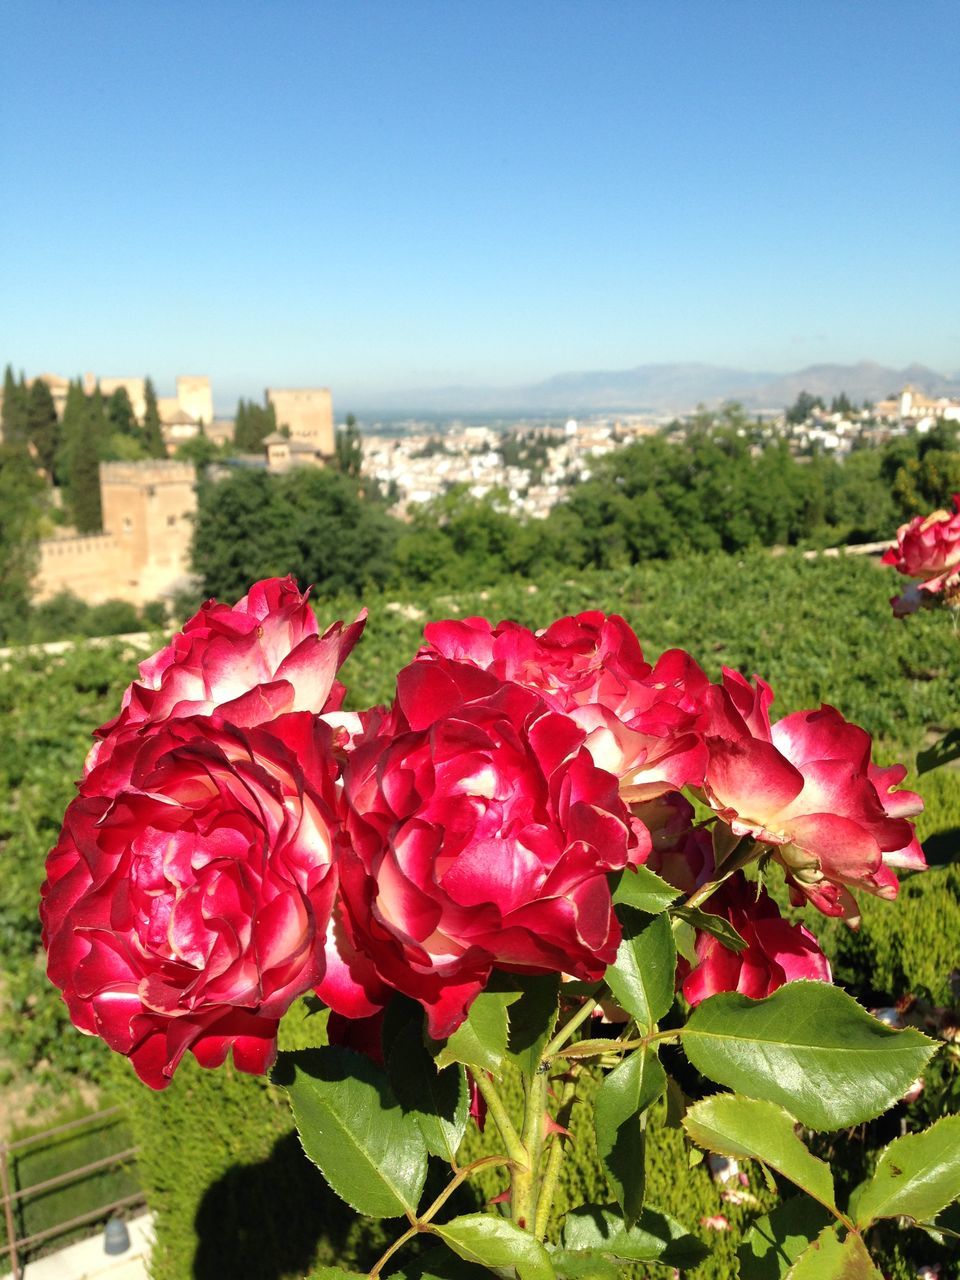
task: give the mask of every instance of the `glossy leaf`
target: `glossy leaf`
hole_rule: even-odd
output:
[[[929,1222],[960,1195],[960,1116],[952,1115],[940,1119],[924,1132],[906,1135],[892,1142],[881,1154],[872,1178],[856,1189],[851,1199],[851,1212],[858,1226],[865,1227],[878,1218],[904,1216],[920,1222]]]
[[[770,1213],[754,1221],[738,1250],[740,1280],[783,1280],[791,1265],[824,1228],[833,1222],[833,1215],[820,1203],[804,1195],[798,1195],[780,1204]]]
[[[634,868],[627,868],[621,874],[612,896],[615,904],[628,906],[653,915],[659,914],[680,896],[680,892],[648,868],[642,865]]]
[[[642,1029],[651,1031],[673,1004],[676,961],[676,952],[669,918],[663,914],[652,917],[624,906],[618,914],[623,926],[623,936],[614,962],[605,972],[605,980],[615,998],[624,1010],[636,1019]]]
[[[672,915],[684,921],[696,930],[705,932],[716,938],[728,949],[738,953],[747,949],[747,943],[732,924],[725,918],[699,909],[681,906],[673,909]]]
[[[439,1069],[455,1062],[498,1074],[508,1046],[508,1021],[507,1008],[520,999],[520,991],[507,991],[487,990],[479,994],[471,1005],[464,1023],[437,1049],[436,1060]]]
[[[628,1228],[635,1222],[643,1206],[645,1175],[645,1111],[663,1092],[666,1086],[666,1075],[653,1049],[642,1048],[631,1055],[604,1078],[596,1095],[594,1115],[597,1149],[610,1186],[622,1209]]]
[[[469,1263],[454,1255],[447,1249],[442,1246],[430,1249],[416,1259],[412,1259],[399,1270],[391,1273],[386,1280],[490,1280],[491,1273],[488,1268]]]
[[[826,1228],[818,1238],[803,1251],[787,1272],[784,1280],[883,1280],[881,1273],[873,1263],[859,1235],[850,1232],[842,1243],[835,1228]]]
[[[524,1077],[530,1079],[540,1069],[542,1051],[555,1030],[559,1005],[560,975],[528,975],[518,977],[522,992],[519,999],[510,1006],[508,1017],[509,1029],[508,1049],[511,1057]]]
[[[390,1218],[415,1213],[427,1173],[427,1151],[415,1117],[404,1113],[389,1086],[385,1072],[363,1055],[330,1046],[281,1056],[273,1078],[287,1088],[304,1151],[320,1169],[332,1189],[358,1212],[374,1218]]]
[[[595,1250],[623,1262],[636,1261],[658,1262],[683,1268],[694,1266],[706,1256],[708,1251],[702,1243],[690,1234],[673,1218],[649,1206],[643,1210],[635,1224],[628,1230],[616,1205],[584,1205],[566,1213],[561,1234],[561,1247],[570,1250]]]
[[[514,1267],[520,1280],[557,1280],[547,1251],[533,1235],[521,1229],[505,1218],[486,1213],[478,1213],[459,1217],[432,1229],[461,1259],[489,1267]]]
[[[469,1091],[464,1067],[457,1063],[438,1071],[435,1061],[424,1046],[421,1027],[417,1022],[409,1021],[393,1037],[387,1063],[390,1082],[397,1098],[404,1110],[415,1116],[429,1152],[447,1161],[453,1160],[464,1136],[469,1118]]]
[[[682,1045],[690,1062],[707,1077],[742,1094],[779,1103],[806,1126],[826,1131],[857,1124],[880,1114],[898,1100],[921,1071],[935,1049],[935,1043],[916,1030],[895,1031],[866,1012],[846,992],[822,982],[802,981],[787,984],[765,999],[754,1000],[738,994],[722,994],[707,999],[694,1010],[682,1032]]]
[[[795,1119],[775,1103],[727,1094],[718,1094],[701,1100],[689,1108],[682,1123],[692,1141],[708,1150],[725,1156],[759,1160],[791,1180],[802,1190],[835,1212],[836,1206],[832,1173],[827,1165],[813,1155],[795,1133]]]
[[[551,1251],[550,1255],[558,1280],[620,1280],[622,1273],[621,1265],[609,1256],[594,1250],[575,1250],[557,1249]]]

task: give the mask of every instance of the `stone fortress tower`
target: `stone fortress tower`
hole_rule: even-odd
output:
[[[196,472],[192,463],[169,460],[151,460],[135,462],[107,462],[99,464],[104,533],[45,539],[40,542],[40,561],[34,596],[39,602],[67,589],[91,603],[117,598],[141,605],[188,585],[190,540],[196,508]]]
[[[264,439],[267,455],[267,467],[272,472],[283,472],[296,465],[324,466],[335,453],[335,434],[331,394],[328,388],[267,389],[265,393],[266,401],[274,408],[278,430]]]

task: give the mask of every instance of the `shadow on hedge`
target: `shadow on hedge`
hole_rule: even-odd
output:
[[[382,1230],[377,1224],[361,1223],[327,1186],[318,1170],[305,1158],[296,1132],[278,1138],[267,1159],[251,1165],[234,1165],[205,1192],[194,1221],[198,1240],[192,1271],[194,1280],[278,1280],[306,1275],[316,1261],[328,1263],[374,1261],[384,1246]]]

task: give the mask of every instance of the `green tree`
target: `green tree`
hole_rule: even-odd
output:
[[[239,598],[257,578],[293,573],[301,584],[315,584],[319,594],[344,590],[361,591],[369,583],[380,584],[389,579],[395,540],[400,526],[375,504],[360,497],[355,482],[328,469],[302,467],[277,477],[260,470],[241,470],[221,482],[201,484],[192,552],[194,571],[202,578],[204,593],[226,599]]]
[[[277,430],[274,406],[270,404],[266,406],[260,405],[253,401],[246,401],[241,398],[238,405],[235,421],[234,446],[237,453],[258,453],[262,451],[264,439]]]
[[[814,409],[824,409],[824,403],[820,396],[815,396],[803,390],[798,395],[794,403],[786,412],[786,421],[791,424],[798,425],[806,421],[810,416]]]
[[[50,388],[45,381],[36,378],[31,386],[27,403],[27,435],[36,451],[38,460],[52,483],[54,479],[55,461],[60,442],[60,426]]]
[[[155,390],[151,379],[147,378],[145,382],[145,409],[142,430],[143,445],[148,457],[159,458],[167,458],[167,452],[163,437]]]
[[[28,613],[31,583],[37,564],[39,528],[43,512],[44,485],[23,445],[4,443],[0,444],[0,636],[6,639],[18,632]]]
[[[87,400],[71,450],[69,490],[69,502],[75,526],[80,533],[94,533],[102,530],[102,515],[99,468],[107,435],[107,424],[102,398],[98,390]]]
[[[360,476],[363,458],[360,434],[353,414],[347,414],[344,430],[336,432],[333,466],[342,473],[356,478]]]
[[[137,425],[132,405],[126,387],[120,386],[112,393],[106,402],[105,411],[112,432],[124,435],[133,436],[137,431]]]
[[[2,426],[3,442],[11,444],[21,444],[26,442],[28,435],[26,392],[22,375],[19,382],[15,379],[12,368],[8,363],[5,370],[2,409]]]

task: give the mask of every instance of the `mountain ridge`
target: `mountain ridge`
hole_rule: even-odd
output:
[[[899,369],[866,360],[852,364],[818,363],[793,372],[750,371],[698,362],[649,363],[622,370],[595,370],[560,373],[536,383],[494,387],[449,386],[354,397],[357,410],[440,413],[577,414],[596,412],[646,413],[656,416],[689,413],[700,403],[713,408],[727,400],[738,400],[751,410],[780,410],[791,404],[802,390],[829,400],[844,391],[854,402],[883,399],[909,382],[929,396],[960,396],[960,373],[950,378],[916,361]]]

